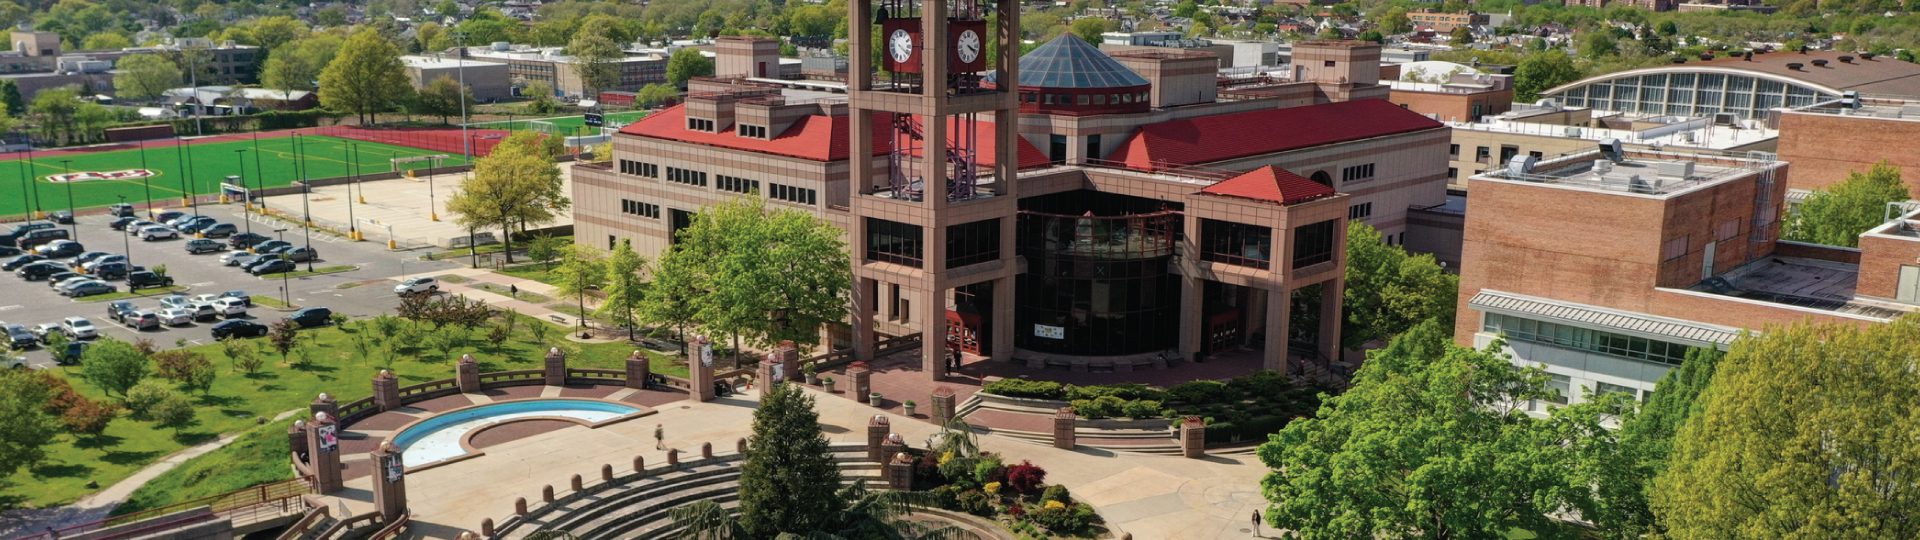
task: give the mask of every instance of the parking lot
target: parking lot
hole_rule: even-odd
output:
[[[142,289],[140,297],[128,298],[138,310],[159,311],[160,298],[172,294],[191,296],[241,290],[254,297],[255,306],[242,316],[267,325],[290,313],[262,304],[263,299],[281,300],[298,307],[330,307],[334,312],[356,317],[389,312],[398,302],[392,291],[393,280],[421,272],[454,268],[454,263],[420,261],[418,252],[391,252],[378,242],[352,242],[336,237],[314,234],[311,244],[321,258],[311,263],[314,269],[351,265],[352,271],[290,278],[279,275],[254,276],[220,262],[222,251],[193,255],[183,249],[188,238],[146,241],[109,228],[112,216],[97,214],[79,216],[76,225],[76,238],[88,250],[128,255],[131,264],[152,269],[165,264],[166,274],[185,290],[169,293],[161,289]],[[126,340],[148,339],[161,349],[212,342],[211,328],[218,320],[193,322],[185,325],[135,331],[107,317],[108,302],[97,297],[72,299],[59,295],[44,281],[27,281],[8,271],[0,279],[0,321],[32,327],[74,316],[88,317],[103,336]],[[298,245],[308,245],[299,224],[253,215],[244,220],[239,205],[201,205],[196,213]],[[31,367],[52,366],[53,353],[37,346],[26,354]],[[110,282],[119,292],[127,291],[124,279]],[[299,263],[297,270],[307,270],[308,263]],[[0,224],[1,232],[12,224]]]

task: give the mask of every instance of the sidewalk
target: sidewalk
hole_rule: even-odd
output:
[[[471,284],[446,282],[444,276],[459,276],[476,282],[515,287],[521,292],[537,294],[559,301],[566,298],[556,287],[542,282],[496,273],[487,269],[460,268],[449,270],[426,272],[421,274],[442,278],[441,290],[446,293],[462,295],[500,309],[506,309],[568,328],[575,328],[581,325],[580,318],[574,315],[558,311],[543,305],[511,297],[476,287]],[[567,336],[574,341],[588,343],[601,343],[611,341],[603,339],[583,339],[571,331]],[[595,307],[595,303],[589,301],[588,309]],[[408,276],[393,278],[402,279]]]

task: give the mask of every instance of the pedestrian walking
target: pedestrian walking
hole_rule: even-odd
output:
[[[656,424],[656,427],[654,431],[654,436],[656,440],[656,450],[660,450],[664,449],[664,430],[662,424]]]
[[[517,298],[517,284],[510,284],[509,287],[510,293],[510,297]]]
[[[1261,532],[1262,518],[1261,514],[1258,510],[1254,510],[1251,516],[1251,520],[1254,530],[1256,536],[1260,536]]]

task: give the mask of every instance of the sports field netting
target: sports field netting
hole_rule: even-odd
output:
[[[582,135],[583,130],[587,130],[583,115],[557,117],[517,119],[475,123],[469,127],[489,129],[503,129],[513,131],[533,130],[546,131],[543,129],[535,129],[541,123],[548,124],[565,136]],[[604,113],[603,120],[608,126],[628,124],[646,116],[649,110]]]
[[[0,216],[17,216],[33,209],[27,202],[37,194],[40,209],[49,212],[68,208],[68,184],[51,181],[50,177],[68,172],[93,172],[110,178],[120,171],[148,170],[153,174],[145,179],[155,206],[178,206],[183,193],[213,195],[229,175],[243,176],[246,184],[256,189],[286,186],[299,178],[302,167],[308,180],[391,171],[393,158],[440,154],[449,154],[440,166],[464,165],[457,128],[452,136],[412,134],[403,135],[383,130],[355,129],[334,133],[358,140],[326,135],[307,135],[296,138],[281,132],[255,139],[228,136],[212,142],[203,141],[177,145],[169,141],[125,145],[120,149],[92,152],[59,151],[35,153],[29,166],[26,153],[0,154]],[[90,179],[74,182],[70,188],[76,209],[116,204],[123,195],[128,203],[140,204],[147,200],[148,192],[137,175],[116,179]],[[31,176],[38,191],[26,189],[20,180],[23,172]],[[376,142],[383,135],[418,147]],[[476,136],[475,150],[478,154],[481,140]]]

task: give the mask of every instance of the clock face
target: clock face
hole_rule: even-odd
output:
[[[965,29],[959,35],[956,42],[956,52],[960,61],[964,63],[972,63],[980,56],[981,42],[979,35],[971,29]]]
[[[889,41],[889,51],[892,59],[897,63],[905,63],[911,58],[913,50],[913,40],[911,35],[904,29],[896,29],[891,35]]]

